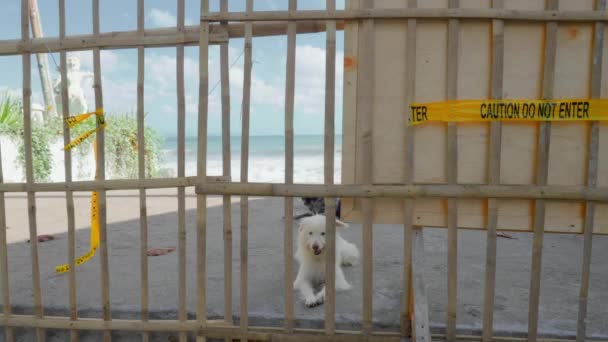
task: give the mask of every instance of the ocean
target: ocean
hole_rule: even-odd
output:
[[[285,179],[284,171],[285,155],[284,136],[251,136],[249,145],[249,170],[248,177],[250,182],[260,182],[283,183]],[[302,135],[294,137],[294,183],[323,184],[324,167],[323,155],[324,135]],[[207,163],[207,174],[211,176],[222,175],[222,136],[209,136],[208,140]],[[174,177],[177,173],[177,137],[165,137],[163,168],[168,169]],[[231,175],[233,181],[240,181],[241,136],[232,136],[231,141]],[[196,137],[186,138],[186,176],[196,176],[196,167],[197,141]],[[334,183],[340,183],[341,177],[341,163],[342,139],[341,135],[336,135],[335,141],[334,178]]]

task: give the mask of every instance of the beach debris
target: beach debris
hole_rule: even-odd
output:
[[[55,239],[54,236],[50,235],[43,234],[38,236],[37,239],[38,242],[41,243],[53,240]],[[28,239],[27,241],[29,244],[30,240],[30,239]]]
[[[497,237],[500,237],[510,239],[517,239],[510,235],[503,232],[497,232]]]
[[[147,252],[147,256],[158,256],[165,255],[171,252],[175,251],[176,248],[174,247],[169,247],[167,248],[153,248],[148,250]]]

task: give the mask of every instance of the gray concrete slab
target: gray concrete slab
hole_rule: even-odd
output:
[[[249,312],[251,325],[282,326],[284,309],[282,199],[255,199],[250,201],[249,272]],[[568,337],[575,335],[582,252],[581,236],[546,234],[544,243],[539,330],[542,335]],[[531,249],[531,233],[510,233],[514,239],[498,238],[497,282],[495,308],[495,329],[499,335],[525,336],[527,328],[528,295]],[[374,229],[374,324],[376,329],[398,331],[402,297],[403,229],[398,225],[376,225]],[[140,305],[139,254],[139,221],[135,219],[108,225],[111,305],[114,318],[137,318]],[[485,260],[485,231],[459,231],[458,276],[458,332],[477,335],[481,327]],[[441,331],[445,322],[447,271],[446,231],[442,229],[425,229],[425,274],[429,287],[430,317],[434,331]],[[68,276],[54,274],[54,266],[67,260],[67,234],[58,234],[56,240],[39,244],[43,302],[46,315],[66,315],[68,306]],[[588,336],[607,338],[608,332],[608,237],[595,236],[593,243],[592,273],[589,300]],[[177,252],[149,258],[151,319],[177,319]],[[221,205],[209,208],[208,241],[208,310],[210,319],[221,318],[223,311],[223,256]],[[33,314],[30,250],[27,241],[13,242],[8,248],[12,305],[15,313]],[[78,308],[80,317],[101,317],[101,299],[99,261],[97,257],[77,269]],[[346,269],[345,275],[354,288],[337,296],[336,321],[339,329],[358,329],[361,316],[362,266]],[[175,212],[148,217],[150,247],[171,247],[177,245],[176,231],[177,217]],[[188,311],[193,318],[195,311],[196,262],[194,252],[196,247],[195,210],[187,210],[187,229]],[[239,303],[239,203],[232,205],[234,233],[233,270],[234,319],[238,321]],[[323,327],[323,306],[309,309],[298,299],[296,306],[297,327]],[[361,247],[361,230],[359,225],[352,225],[342,236]],[[77,232],[78,255],[84,253],[88,247],[89,232],[85,229]],[[53,331],[48,336],[50,341],[63,341],[67,335],[63,332]],[[116,340],[131,340],[134,334],[116,333]],[[99,335],[86,333],[83,340],[95,340]],[[166,341],[168,334],[158,334],[153,340]],[[296,200],[296,212],[305,210]],[[130,205],[125,199],[111,199]],[[23,334],[24,341],[33,335]]]

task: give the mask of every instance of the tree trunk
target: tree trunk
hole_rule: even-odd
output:
[[[48,67],[48,62],[47,55],[43,53],[36,54],[41,84],[45,105],[45,111],[43,111],[43,117],[45,121],[52,117],[56,117],[57,113],[54,95]],[[29,12],[33,36],[35,38],[42,38],[43,36],[42,27],[39,14],[37,0],[30,0]]]

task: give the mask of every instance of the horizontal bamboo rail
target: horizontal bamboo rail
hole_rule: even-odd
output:
[[[182,332],[203,330],[206,336],[219,338],[229,336],[242,336],[238,331],[239,327],[227,323],[223,320],[208,320],[206,329],[200,326],[196,320],[189,320],[182,322],[175,320],[150,320],[146,322],[139,320],[117,319],[107,322],[94,318],[81,318],[74,320],[64,317],[49,316],[39,319],[29,315],[17,315],[5,316],[0,314],[0,326],[19,327],[34,327],[52,329],[71,329],[83,331],[107,329],[111,330],[130,331]],[[301,339],[308,340],[312,339],[321,341],[328,338],[334,341],[353,341],[365,339],[359,335],[359,331],[336,330],[334,335],[330,337],[323,337],[323,329],[295,328],[294,331],[297,335],[284,334],[282,328],[268,327],[250,327],[246,334],[248,339],[262,341],[269,340],[274,341],[297,340]],[[376,332],[369,336],[369,341],[399,341],[400,335],[395,332]],[[526,338],[494,336],[492,340],[504,342],[526,341]],[[481,336],[457,335],[457,341],[481,341]],[[547,339],[539,338],[538,342],[557,342],[574,341],[570,339]],[[433,334],[432,339],[442,339],[445,335]],[[597,342],[608,342],[608,340],[593,340]]]
[[[21,39],[7,40],[0,40],[0,56],[7,55],[19,55],[23,53],[35,53],[84,50],[94,48],[108,49],[133,48],[138,46],[151,47],[170,47],[180,44],[190,46],[199,45],[200,34],[199,25],[187,25],[182,32],[176,27],[147,29],[141,34],[138,30],[109,32],[98,35],[89,34],[83,35],[72,35],[63,39],[55,37],[34,38],[25,42]],[[244,38],[244,23],[230,23],[227,30],[217,24],[210,25],[209,44],[218,44],[222,42],[227,42],[229,38]],[[266,22],[253,24],[253,37],[259,37],[284,35],[287,26],[285,22]],[[297,24],[297,33],[313,33],[325,31],[325,21],[311,21]],[[342,29],[344,24],[339,24],[337,29]]]
[[[132,179],[93,181],[58,182],[54,183],[35,183],[31,184],[23,183],[4,183],[0,184],[0,192],[23,192],[32,191],[39,192],[76,191],[111,190],[129,190],[147,188],[152,189],[169,188],[173,188],[182,186],[189,187],[197,185],[197,177],[191,176],[189,177],[168,178],[148,179]],[[221,182],[230,181],[226,177],[218,176],[207,176],[207,182]]]
[[[415,185],[329,185],[295,184],[291,185],[267,183],[235,183],[207,183],[203,185],[197,185],[196,193],[211,195],[229,194],[233,195],[242,194],[251,196],[304,197],[310,196],[331,197],[401,197],[406,198],[429,197],[486,198],[550,199],[555,200],[586,200],[603,202],[608,201],[608,188],[593,188],[581,186],[548,186],[514,185],[431,185],[427,184]]]
[[[526,10],[490,9],[473,9],[421,8],[381,9],[376,8],[372,9],[348,10],[340,10],[331,13],[323,10],[313,10],[292,12],[286,11],[256,11],[252,15],[244,12],[216,13],[201,16],[201,21],[281,21],[294,20],[298,21],[319,20],[346,20],[369,19],[406,19],[411,18],[424,19],[497,19],[519,21],[562,21],[573,22],[596,21],[608,21],[608,14],[604,11],[587,10],[575,11]]]

